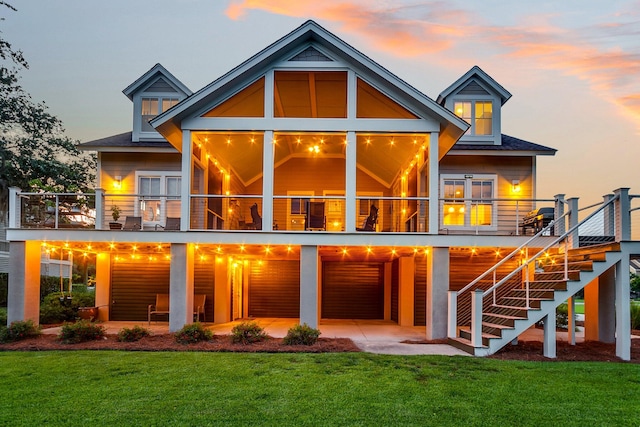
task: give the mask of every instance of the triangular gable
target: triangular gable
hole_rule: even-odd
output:
[[[307,47],[307,48],[290,59],[288,60],[292,62],[299,61],[307,61],[328,62],[333,62],[333,60],[322,53],[312,46]]]
[[[505,104],[511,96],[511,93],[509,92],[490,76],[486,73],[478,66],[474,66],[439,95],[437,101],[440,105],[444,105],[446,98],[453,94],[458,93],[462,90],[467,89],[468,85],[472,83],[476,84],[470,87],[477,91],[477,87],[479,87],[483,90],[489,89],[501,98],[501,105]]]
[[[359,118],[378,118],[401,119],[418,119],[418,117],[404,107],[361,79],[357,79],[357,107],[356,116]]]
[[[172,92],[182,93],[186,96],[190,96],[193,92],[160,64],[158,63],[126,88],[122,92],[132,101],[134,94],[141,90],[151,91],[152,92],[162,88],[162,92]]]
[[[458,92],[459,94],[472,95],[490,95],[488,91],[483,88],[477,81],[473,80]]]
[[[203,114],[202,117],[264,117],[265,78],[261,78],[241,91],[212,109]]]

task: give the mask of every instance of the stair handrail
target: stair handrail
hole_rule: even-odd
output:
[[[594,211],[567,231],[545,247],[533,256],[528,258],[525,262],[512,272],[510,273],[483,293],[483,297],[488,295],[500,286],[507,280],[514,276],[514,275],[530,265],[532,261],[535,262],[540,255],[545,253],[552,247],[564,240],[581,226],[592,218],[610,204],[617,200],[618,196],[616,196],[601,205],[598,209]],[[565,275],[568,272],[564,271]],[[567,268],[565,264],[565,270]],[[598,204],[592,205],[597,206]]]

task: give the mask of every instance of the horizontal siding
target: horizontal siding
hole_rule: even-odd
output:
[[[330,262],[323,262],[322,305],[321,317],[329,319],[382,319],[384,315],[384,286],[383,263]]]
[[[415,257],[414,289],[414,326],[426,326],[427,285],[427,277],[426,270],[427,268],[426,257],[422,256]]]
[[[251,262],[249,274],[248,316],[253,317],[265,317],[298,318],[300,314],[300,290],[299,281],[300,276],[299,261],[275,261]]]
[[[458,253],[452,249],[450,253],[450,259],[449,290],[459,290],[474,280],[482,274],[491,268],[503,258],[493,255],[471,255],[467,249]],[[501,277],[517,268],[517,260],[510,261],[503,264],[499,269],[500,272],[504,272]],[[511,250],[505,249],[501,252],[508,254]]]

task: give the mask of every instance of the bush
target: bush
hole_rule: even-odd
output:
[[[636,330],[640,329],[640,304],[632,302],[631,305],[630,309],[631,329],[636,329]]]
[[[566,303],[562,303],[557,307],[556,314],[556,328],[565,330],[568,329],[569,319],[568,310],[568,306]]]
[[[318,329],[312,328],[305,323],[301,325],[296,325],[292,327],[288,330],[287,335],[284,337],[283,342],[286,345],[312,345],[316,343],[321,333]]]
[[[0,326],[6,326],[7,324],[8,319],[7,318],[7,308],[5,307],[0,307]]]
[[[202,341],[210,341],[213,337],[213,333],[209,330],[204,328],[198,321],[194,323],[189,325],[185,325],[180,331],[176,332],[175,336],[175,340],[179,343],[184,344],[189,344],[196,343]]]
[[[117,341],[122,342],[133,342],[138,341],[143,338],[151,335],[150,330],[140,326],[136,325],[132,328],[124,328],[119,331],[117,335]]]
[[[84,320],[82,320],[75,323],[65,323],[62,327],[58,339],[64,343],[68,344],[73,343],[78,343],[100,339],[105,336],[105,328],[101,325]]]
[[[37,327],[31,319],[26,321],[19,321],[13,322],[8,327],[0,326],[0,342],[4,343],[18,341],[40,335],[40,330],[38,326]]]
[[[76,320],[78,316],[78,307],[91,307],[95,305],[95,294],[92,292],[74,292],[71,298],[62,296],[58,293],[50,294],[44,297],[40,309],[40,323],[45,324],[52,324],[66,322],[70,322]]]
[[[231,333],[233,343],[238,343],[247,344],[262,341],[268,337],[264,329],[259,326],[256,322],[242,322],[232,328]]]

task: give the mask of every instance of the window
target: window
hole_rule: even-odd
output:
[[[475,135],[488,136],[493,135],[493,116],[492,101],[458,101],[454,103],[454,113],[472,126],[467,131],[467,135]]]
[[[441,181],[441,192],[443,200],[442,225],[446,227],[487,227],[496,228],[496,213],[494,195],[496,177],[492,175],[464,175],[462,176],[451,176],[443,177]]]
[[[290,201],[290,213],[296,215],[301,215],[306,214],[306,209],[307,203],[310,199],[296,198],[292,198]]]
[[[137,191],[139,203],[136,207],[136,215],[142,216],[143,222],[147,224],[160,224],[164,225],[167,217],[180,217],[180,205],[181,177],[177,176],[175,172],[139,172],[137,178]]]
[[[286,216],[287,214],[286,223],[286,230],[295,230],[300,231],[304,230],[308,202],[311,201],[314,196],[314,191],[291,191],[287,193],[287,208]]]
[[[145,132],[156,131],[149,123],[149,121],[156,117],[156,116],[174,106],[179,102],[179,98],[142,98],[141,109],[142,122],[141,125],[141,130]]]

